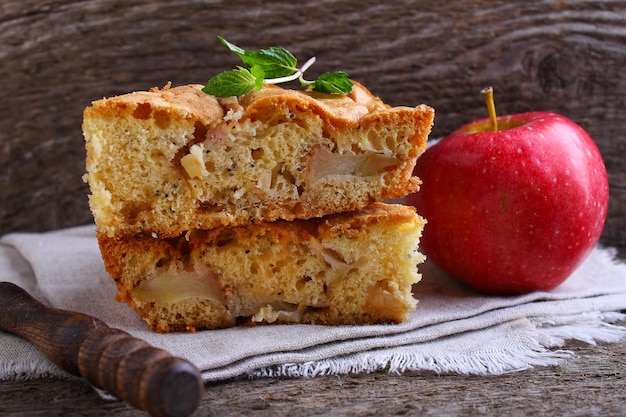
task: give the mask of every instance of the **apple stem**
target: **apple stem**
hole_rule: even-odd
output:
[[[493,89],[491,86],[485,88],[481,90],[481,94],[487,106],[490,119],[491,123],[491,129],[494,131],[498,131],[496,112],[494,99],[493,94]]]

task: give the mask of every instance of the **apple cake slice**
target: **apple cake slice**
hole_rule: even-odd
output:
[[[119,291],[117,298],[132,307],[152,329],[158,332],[188,331],[222,328],[248,323],[312,323],[332,325],[360,323],[402,322],[417,303],[412,293],[412,285],[421,280],[416,266],[425,258],[417,251],[424,221],[410,206],[375,203],[360,211],[333,215],[307,220],[264,222],[233,227],[222,226],[209,230],[195,230],[179,237],[163,238],[149,233],[110,237],[103,233],[98,236],[106,268],[115,281]]]
[[[190,85],[133,93],[95,101],[84,110],[83,126],[87,154],[85,179],[90,187],[90,205],[98,231],[110,238],[124,234],[154,233],[163,238],[175,237],[190,230],[242,225],[262,221],[305,219],[361,209],[375,201],[403,197],[418,190],[419,182],[412,174],[417,157],[422,153],[433,122],[434,110],[426,105],[411,107],[390,107],[355,82],[350,95],[326,94],[267,86],[239,97],[216,98],[201,91],[201,85]]]

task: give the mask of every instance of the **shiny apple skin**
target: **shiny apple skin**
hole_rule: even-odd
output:
[[[511,128],[489,132],[489,119],[481,119],[467,124],[427,149],[417,162],[414,173],[423,181],[420,191],[407,197],[407,203],[415,206],[418,212],[428,221],[421,240],[421,249],[437,266],[475,290],[485,293],[514,294],[552,290],[566,280],[598,243],[607,216],[609,193],[607,173],[601,154],[591,137],[577,124],[564,116],[546,112],[531,112],[498,117],[498,125]]]

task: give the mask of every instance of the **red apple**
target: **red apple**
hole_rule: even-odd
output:
[[[607,173],[600,152],[592,139],[580,126],[564,116],[546,112],[532,112],[497,117],[498,131],[490,130],[496,114],[494,110],[491,117],[474,121],[465,125],[429,148],[418,160],[414,173],[423,181],[421,191],[406,198],[427,221],[421,242],[422,251],[438,266],[452,276],[478,291],[489,293],[514,294],[553,289],[563,282],[585,258],[598,242],[606,220],[609,193]]]

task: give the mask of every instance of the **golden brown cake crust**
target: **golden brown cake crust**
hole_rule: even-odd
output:
[[[412,176],[415,160],[423,151],[434,117],[433,109],[425,105],[391,108],[356,82],[353,92],[348,96],[327,95],[268,86],[240,97],[217,99],[202,92],[200,84],[136,93],[98,100],[85,110],[83,125],[87,149],[86,180],[91,188],[90,203],[98,231],[111,237],[136,231],[157,233],[164,237],[174,237],[188,230],[247,224],[251,222],[315,218],[337,212],[359,210],[376,201],[402,197],[419,189],[419,180]]]
[[[115,117],[120,113],[127,112],[132,113],[138,120],[145,120],[153,116],[157,118],[162,117],[161,123],[167,123],[166,118],[175,117],[186,119],[197,119],[209,126],[222,118],[224,114],[223,108],[215,98],[202,92],[200,85],[185,85],[173,88],[155,89],[148,91],[140,91],[94,101],[91,106],[84,110],[86,118],[94,117],[96,112],[106,116]]]
[[[287,90],[274,85],[265,86],[262,90],[252,92],[239,97],[239,103],[245,110],[246,117],[261,119],[267,114],[273,112],[275,108],[286,107],[296,109],[301,112],[310,112],[319,115],[327,124],[340,128],[355,128],[362,122],[362,118],[372,112],[390,109],[390,107],[374,96],[361,84],[354,82],[353,91],[347,95],[326,94],[309,91]]]

